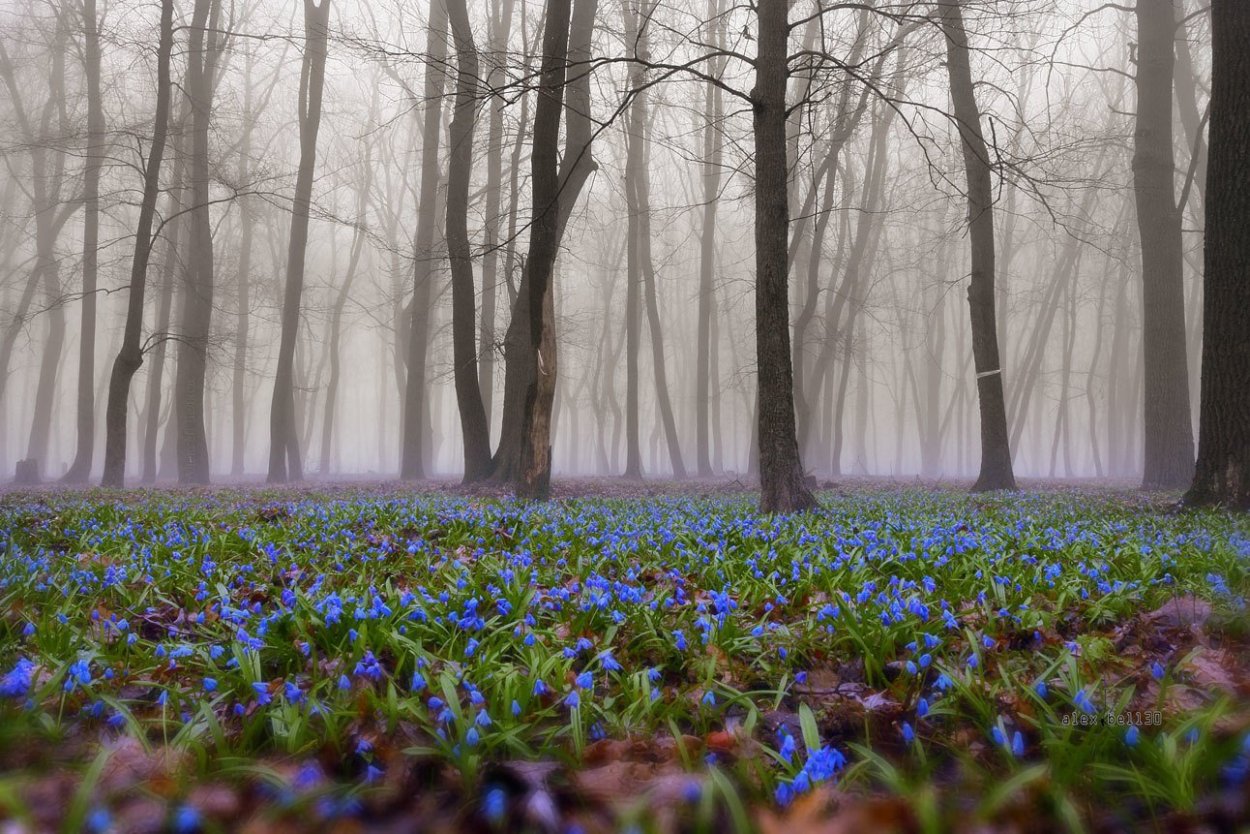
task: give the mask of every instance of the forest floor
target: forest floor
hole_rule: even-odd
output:
[[[850,480],[820,491],[821,510],[797,517],[762,517],[743,483],[563,481],[550,504],[519,504],[488,488],[357,483],[282,489],[8,491],[0,496],[0,821],[0,831],[657,831],[855,832],[860,831],[1239,831],[1250,819],[1250,519],[1220,512],[1177,512],[1174,496],[1137,494],[1121,485],[1028,484],[1024,493],[972,497],[954,487]]]

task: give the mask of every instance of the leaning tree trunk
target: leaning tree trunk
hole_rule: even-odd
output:
[[[489,425],[480,387],[476,346],[476,310],[473,267],[467,225],[470,177],[473,163],[473,144],[479,101],[479,61],[470,26],[466,0],[447,0],[448,14],[457,56],[457,90],[449,137],[450,151],[446,217],[446,233],[451,273],[454,382],[462,433],[465,483],[477,482],[490,474],[491,460]]]
[[[162,0],[158,64],[157,95],[152,144],[149,150],[144,175],[144,185],[130,278],[127,314],[122,345],[113,365],[106,412],[106,443],[103,485],[121,487],[124,481],[127,434],[126,423],[130,384],[134,374],[142,364],[143,354],[140,343],[146,286],[146,273],[152,245],[152,227],[159,190],[159,174],[166,141],[170,94],[170,59],[173,37],[173,0]]]
[[[788,288],[788,236],[789,224],[786,120],[788,1],[757,3],[758,49],[753,106],[755,161],[755,239],[756,249],[755,324],[758,389],[758,413],[757,422],[761,491],[760,507],[763,512],[794,512],[814,508],[818,504],[806,484],[797,443],[791,359]]]
[[[1250,511],[1250,383],[1250,237],[1246,232],[1250,225],[1250,152],[1250,54],[1244,46],[1250,42],[1250,6],[1240,0],[1213,0],[1211,7],[1213,38],[1211,100],[1206,197],[1206,236],[1204,250],[1204,321],[1198,456],[1194,481],[1186,496],[1186,504],[1220,504]]]
[[[441,122],[441,101],[445,79],[447,7],[444,0],[432,0],[427,38],[428,63],[425,69],[424,88],[425,111],[422,124],[421,177],[416,234],[413,294],[409,316],[401,447],[401,478],[407,480],[420,479],[425,473],[423,426],[429,406],[427,400],[427,357],[433,280],[435,272],[434,245],[437,219],[436,210],[439,175],[438,157]]]
[[[82,275],[83,279],[80,333],[76,423],[77,439],[75,458],[64,478],[67,482],[82,482],[89,479],[93,463],[95,431],[95,405],[94,390],[97,274],[98,269],[99,211],[99,183],[104,153],[105,131],[100,83],[101,58],[96,0],[83,0],[82,12],[84,24],[84,66],[87,91],[87,120],[88,146],[84,164],[83,185],[84,214]]]
[[[175,413],[177,428],[177,461],[180,483],[205,484],[210,478],[210,463],[206,431],[204,398],[215,279],[210,200],[209,132],[219,35],[216,29],[221,0],[196,0],[189,34],[187,92],[191,110],[191,147],[189,170],[191,205],[189,212],[189,252],[188,279],[182,295],[175,381]]]
[[[1015,489],[1005,410],[1003,380],[996,328],[994,282],[995,278],[993,204],[990,161],[980,124],[980,114],[971,77],[968,40],[963,21],[962,7],[966,0],[950,0],[940,4],[942,26],[946,37],[948,74],[955,119],[959,127],[968,187],[968,211],[971,245],[971,277],[968,293],[974,358],[980,415],[981,462],[979,475],[972,490]]]
[[[295,419],[293,370],[304,278],[312,185],[316,162],[317,137],[320,125],[327,47],[330,0],[304,0],[305,47],[298,100],[298,117],[301,153],[293,204],[293,213],[290,231],[280,344],[271,408],[270,426],[271,432],[268,478],[269,483],[281,483],[289,479],[302,480],[303,470]]]
[[[1143,488],[1181,488],[1188,484],[1193,476],[1194,452],[1191,420],[1185,330],[1181,214],[1175,200],[1172,120],[1175,18],[1173,0],[1137,0],[1136,9],[1139,43],[1136,80],[1138,97],[1133,163],[1134,183],[1142,257],[1143,348],[1144,366],[1144,459]]]

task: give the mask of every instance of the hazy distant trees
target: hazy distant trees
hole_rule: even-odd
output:
[[[66,9],[39,7],[0,34],[0,167],[0,393],[7,445],[22,449],[24,474],[90,475],[95,411],[108,382],[106,477],[121,482],[126,442],[143,450],[131,464],[145,481],[254,473],[268,450],[275,480],[354,473],[421,478],[457,471],[544,495],[552,469],[620,475],[759,476],[767,509],[811,507],[811,476],[872,473],[956,477],[981,469],[980,488],[1011,486],[1015,473],[1142,475],[1146,486],[1182,483],[1190,397],[1171,381],[1199,373],[1195,348],[1206,324],[1196,243],[1207,202],[1206,12],[1175,0],[1143,0],[1132,15],[1108,6],[1086,16],[1040,0],[1010,7],[972,0],[842,6],[802,2],[737,6],[717,0],[568,1],[563,34],[561,2],[406,0],[337,12],[317,26],[269,3],[174,2],[172,32],[186,31],[168,61],[167,146],[145,219],[156,75],[144,41],[119,37],[120,25],[159,32],[155,6],[106,8],[90,0]],[[372,72],[312,71],[316,50]],[[1085,64],[1089,38],[1120,44]],[[96,365],[95,350],[118,357],[106,381]],[[312,110],[321,109],[320,147],[309,146]],[[146,236],[142,277],[128,246]],[[305,49],[301,67],[283,59],[294,43]]]

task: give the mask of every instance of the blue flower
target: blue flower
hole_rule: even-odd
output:
[[[902,736],[905,743],[909,745],[913,743],[915,739],[915,736],[913,728],[911,724],[907,722],[903,722],[902,727]]]
[[[482,802],[482,813],[491,824],[497,826],[503,822],[507,808],[507,793],[499,787],[490,787],[484,795]]]
[[[580,698],[577,691],[570,691],[563,702],[570,708],[577,708],[580,704]]]
[[[0,697],[16,699],[26,697],[32,685],[34,673],[36,667],[34,663],[26,658],[19,658],[14,667],[2,677],[0,677]]]
[[[176,810],[172,824],[173,830],[178,834],[191,834],[201,829],[201,816],[198,810],[192,806],[183,804]]]
[[[1124,736],[1124,740],[1127,745],[1134,748],[1139,742],[1140,738],[1140,732],[1137,726],[1131,724],[1126,731]]]
[[[1166,671],[1164,667],[1156,661],[1151,664],[1151,672],[1152,676],[1155,680],[1160,681],[1165,677]]]
[[[576,686],[582,689],[589,689],[593,688],[593,677],[591,673],[587,671],[580,674],[576,677],[575,682]]]

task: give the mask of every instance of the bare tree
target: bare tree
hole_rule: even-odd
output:
[[[968,291],[972,331],[973,353],[981,421],[981,454],[980,473],[974,486],[975,491],[1015,488],[1007,428],[1003,388],[1003,376],[996,329],[994,282],[995,278],[995,253],[991,164],[981,126],[981,117],[971,76],[968,37],[964,25],[962,8],[966,0],[949,0],[940,4],[941,25],[946,37],[948,74],[955,118],[960,134],[967,181],[968,216],[971,242],[971,278]]]
[[[152,229],[159,189],[159,176],[166,142],[170,101],[170,61],[173,39],[173,0],[162,0],[158,58],[157,98],[152,140],[144,170],[144,186],[131,270],[126,322],[122,346],[113,364],[106,414],[106,446],[103,485],[119,487],[124,484],[127,434],[126,424],[130,382],[144,360],[141,336],[147,269],[153,242]]]
[[[271,483],[303,479],[303,470],[298,437],[295,431],[295,414],[293,368],[303,290],[312,185],[316,164],[317,137],[320,127],[327,52],[330,0],[304,0],[305,52],[302,60],[298,104],[298,121],[300,137],[300,162],[297,176],[287,259],[287,273],[283,304],[282,330],[270,417],[271,438],[268,479]]]

